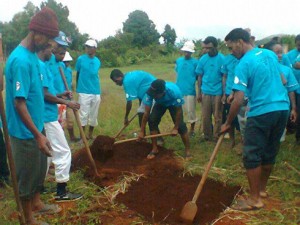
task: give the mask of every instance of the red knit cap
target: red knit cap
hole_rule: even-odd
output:
[[[57,16],[53,10],[47,7],[44,7],[44,8],[33,16],[29,24],[29,29],[35,31],[39,32],[48,36],[52,38],[57,37],[59,32]]]

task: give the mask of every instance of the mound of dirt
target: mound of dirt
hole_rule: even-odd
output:
[[[113,148],[104,148],[101,146],[108,146],[110,138],[99,135],[91,147],[91,151],[101,174],[106,174],[103,179],[95,179],[93,180],[97,185],[106,186],[116,183],[122,175],[132,173],[145,175],[137,182],[133,182],[125,194],[119,194],[116,200],[121,203],[125,204],[129,209],[134,211],[141,215],[150,222],[154,223],[176,225],[182,224],[179,217],[181,211],[186,202],[190,201],[202,176],[187,176],[183,177],[183,171],[182,166],[179,161],[174,156],[173,151],[160,147],[159,153],[155,159],[151,160],[146,159],[147,154],[151,151],[151,144],[147,143],[129,142],[116,145],[109,145]],[[240,187],[229,187],[217,182],[208,179],[199,198],[198,204],[198,212],[195,219],[195,224],[204,224],[210,222],[218,216],[225,208],[231,204],[232,200]],[[74,168],[87,168],[86,173],[87,178],[93,176],[93,170],[88,167],[89,162],[84,149],[80,149],[73,157],[73,164]]]

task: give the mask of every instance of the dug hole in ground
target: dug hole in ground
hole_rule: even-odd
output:
[[[201,176],[192,176],[184,175],[183,168],[179,160],[174,156],[173,151],[162,147],[159,148],[159,153],[154,160],[147,160],[146,157],[151,150],[152,145],[148,143],[129,142],[116,145],[113,145],[114,139],[106,136],[98,136],[90,147],[93,156],[102,178],[95,177],[93,169],[89,167],[90,163],[84,148],[76,152],[73,157],[73,169],[85,169],[85,178],[104,188],[115,185],[127,176],[127,180],[129,184],[123,192],[119,192],[112,201],[126,206],[128,210],[128,214],[119,215],[117,219],[118,215],[114,215],[114,222],[117,221],[118,225],[129,224],[130,217],[141,216],[145,220],[152,224],[164,224],[177,225],[184,224],[180,218],[180,213],[184,205],[192,199]],[[224,184],[208,179],[206,182],[197,202],[198,208],[196,216],[194,220],[194,224],[208,224],[218,217],[225,208],[231,204],[240,187],[225,186]],[[101,220],[103,224],[110,224],[113,218],[102,216]],[[137,178],[130,181],[130,176]]]

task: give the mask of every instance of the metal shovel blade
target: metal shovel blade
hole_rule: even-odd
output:
[[[197,206],[195,202],[191,201],[190,201],[186,203],[183,208],[180,215],[181,218],[185,223],[192,224],[193,221],[196,215],[197,211]]]

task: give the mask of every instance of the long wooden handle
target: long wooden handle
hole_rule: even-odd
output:
[[[21,203],[19,195],[19,191],[18,186],[16,173],[15,164],[13,159],[11,147],[7,124],[5,111],[3,97],[2,93],[3,89],[3,67],[4,63],[3,58],[2,37],[2,35],[0,32],[0,85],[0,112],[2,121],[4,138],[5,139],[5,143],[7,154],[12,182],[15,199],[19,213],[19,221],[21,225],[25,225],[26,223],[23,209]]]
[[[99,176],[97,168],[94,160],[90,150],[89,145],[87,140],[83,129],[81,123],[78,111],[73,109],[73,111],[77,124],[78,127],[80,132],[80,135],[84,143],[87,154],[96,175]],[[65,86],[66,90],[69,91],[69,88],[63,71],[61,67],[59,67],[59,70],[63,81]]]
[[[116,140],[117,136],[118,138],[119,136],[124,129],[129,125],[138,114],[137,112],[128,122],[126,125],[124,125],[114,137]]]
[[[211,167],[217,153],[220,147],[224,137],[224,134],[222,134],[219,138],[217,143],[210,158],[209,162],[206,168],[205,169],[204,174],[203,174],[199,184],[198,185],[192,200],[193,204],[194,203],[196,202],[203,188],[203,187],[208,175],[208,173]]]
[[[172,133],[165,133],[163,134],[158,134],[145,136],[144,139],[159,137],[172,135]],[[118,144],[127,142],[134,141],[138,140],[138,137],[135,138],[127,139],[114,142],[114,144]]]

